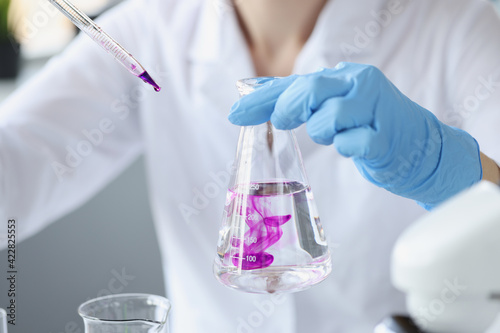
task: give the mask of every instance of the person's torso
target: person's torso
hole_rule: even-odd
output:
[[[174,304],[172,332],[351,332],[370,332],[377,320],[392,312],[404,312],[404,298],[390,284],[390,256],[392,247],[399,234],[424,211],[414,202],[391,194],[374,186],[360,176],[351,160],[341,157],[332,146],[315,145],[308,136],[304,125],[296,130],[305,165],[332,254],[333,270],[330,277],[319,285],[307,291],[292,295],[279,302],[265,296],[250,295],[227,289],[216,281],[211,271],[229,178],[230,167],[235,154],[239,129],[228,122],[227,115],[231,106],[237,99],[236,80],[254,75],[250,58],[231,7],[221,1],[166,1],[157,7],[150,20],[162,20],[143,42],[156,45],[160,52],[142,55],[143,62],[158,65],[153,72],[158,78],[163,89],[160,94],[141,98],[141,124],[145,142],[152,202],[165,269],[168,294]],[[445,108],[444,79],[439,70],[445,50],[437,43],[441,37],[435,36],[436,44],[432,50],[426,43],[433,28],[421,29],[430,5],[403,2],[396,8],[383,1],[362,1],[334,0],[327,4],[312,35],[296,62],[295,73],[307,73],[322,67],[334,67],[340,60],[375,64],[406,94],[430,110]],[[428,24],[438,26],[435,18],[431,15]]]

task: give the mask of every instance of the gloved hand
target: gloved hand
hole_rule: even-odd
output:
[[[413,199],[426,208],[430,209],[462,190],[481,180],[482,172],[479,147],[474,138],[464,131],[443,124],[434,115],[405,96],[376,67],[349,63],[340,63],[337,67],[302,76],[296,75],[280,79],[268,80],[254,92],[242,98],[232,107],[228,120],[237,125],[256,125],[270,120],[277,129],[293,129],[306,122],[308,133],[315,142],[328,145],[333,143],[340,154],[352,158],[359,171],[367,180],[396,194]]]

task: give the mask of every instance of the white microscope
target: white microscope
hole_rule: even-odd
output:
[[[403,233],[394,247],[392,261],[392,281],[395,287],[406,293],[407,309],[411,317],[397,316],[388,317],[376,327],[374,333],[471,333],[500,332],[500,328],[491,328],[492,324],[500,313],[500,187],[488,182],[484,181],[457,195],[418,220]]]

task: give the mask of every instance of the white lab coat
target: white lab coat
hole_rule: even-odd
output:
[[[227,186],[229,166],[234,156],[239,129],[226,120],[231,104],[237,100],[235,80],[256,75],[232,8],[222,1],[198,0],[135,0],[118,6],[101,20],[101,26],[136,56],[163,88],[160,94],[132,76],[85,37],[80,37],[60,56],[54,58],[42,73],[18,91],[0,109],[0,217],[15,216],[19,220],[18,235],[24,237],[34,234],[49,223],[83,203],[115,177],[141,153],[145,153],[153,213],[163,261],[168,295],[173,304],[172,333],[227,332],[292,333],[371,332],[376,322],[389,313],[404,312],[404,297],[390,285],[390,250],[401,231],[425,211],[417,204],[371,185],[359,175],[351,160],[339,156],[334,147],[315,145],[307,135],[304,126],[296,130],[306,167],[333,257],[333,273],[323,283],[307,291],[278,298],[247,294],[228,289],[218,283],[212,275],[212,266]],[[481,0],[422,0],[418,1],[352,0],[332,0],[325,7],[313,33],[296,61],[294,73],[307,73],[346,60],[377,65],[405,93],[449,123],[463,127],[477,138],[483,152],[500,161],[498,139],[500,95],[496,79],[500,65],[500,23],[491,6]]]

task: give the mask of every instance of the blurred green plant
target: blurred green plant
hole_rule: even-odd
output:
[[[6,40],[10,37],[11,31],[10,26],[8,21],[9,9],[11,1],[12,0],[0,0],[0,41],[4,41]]]

